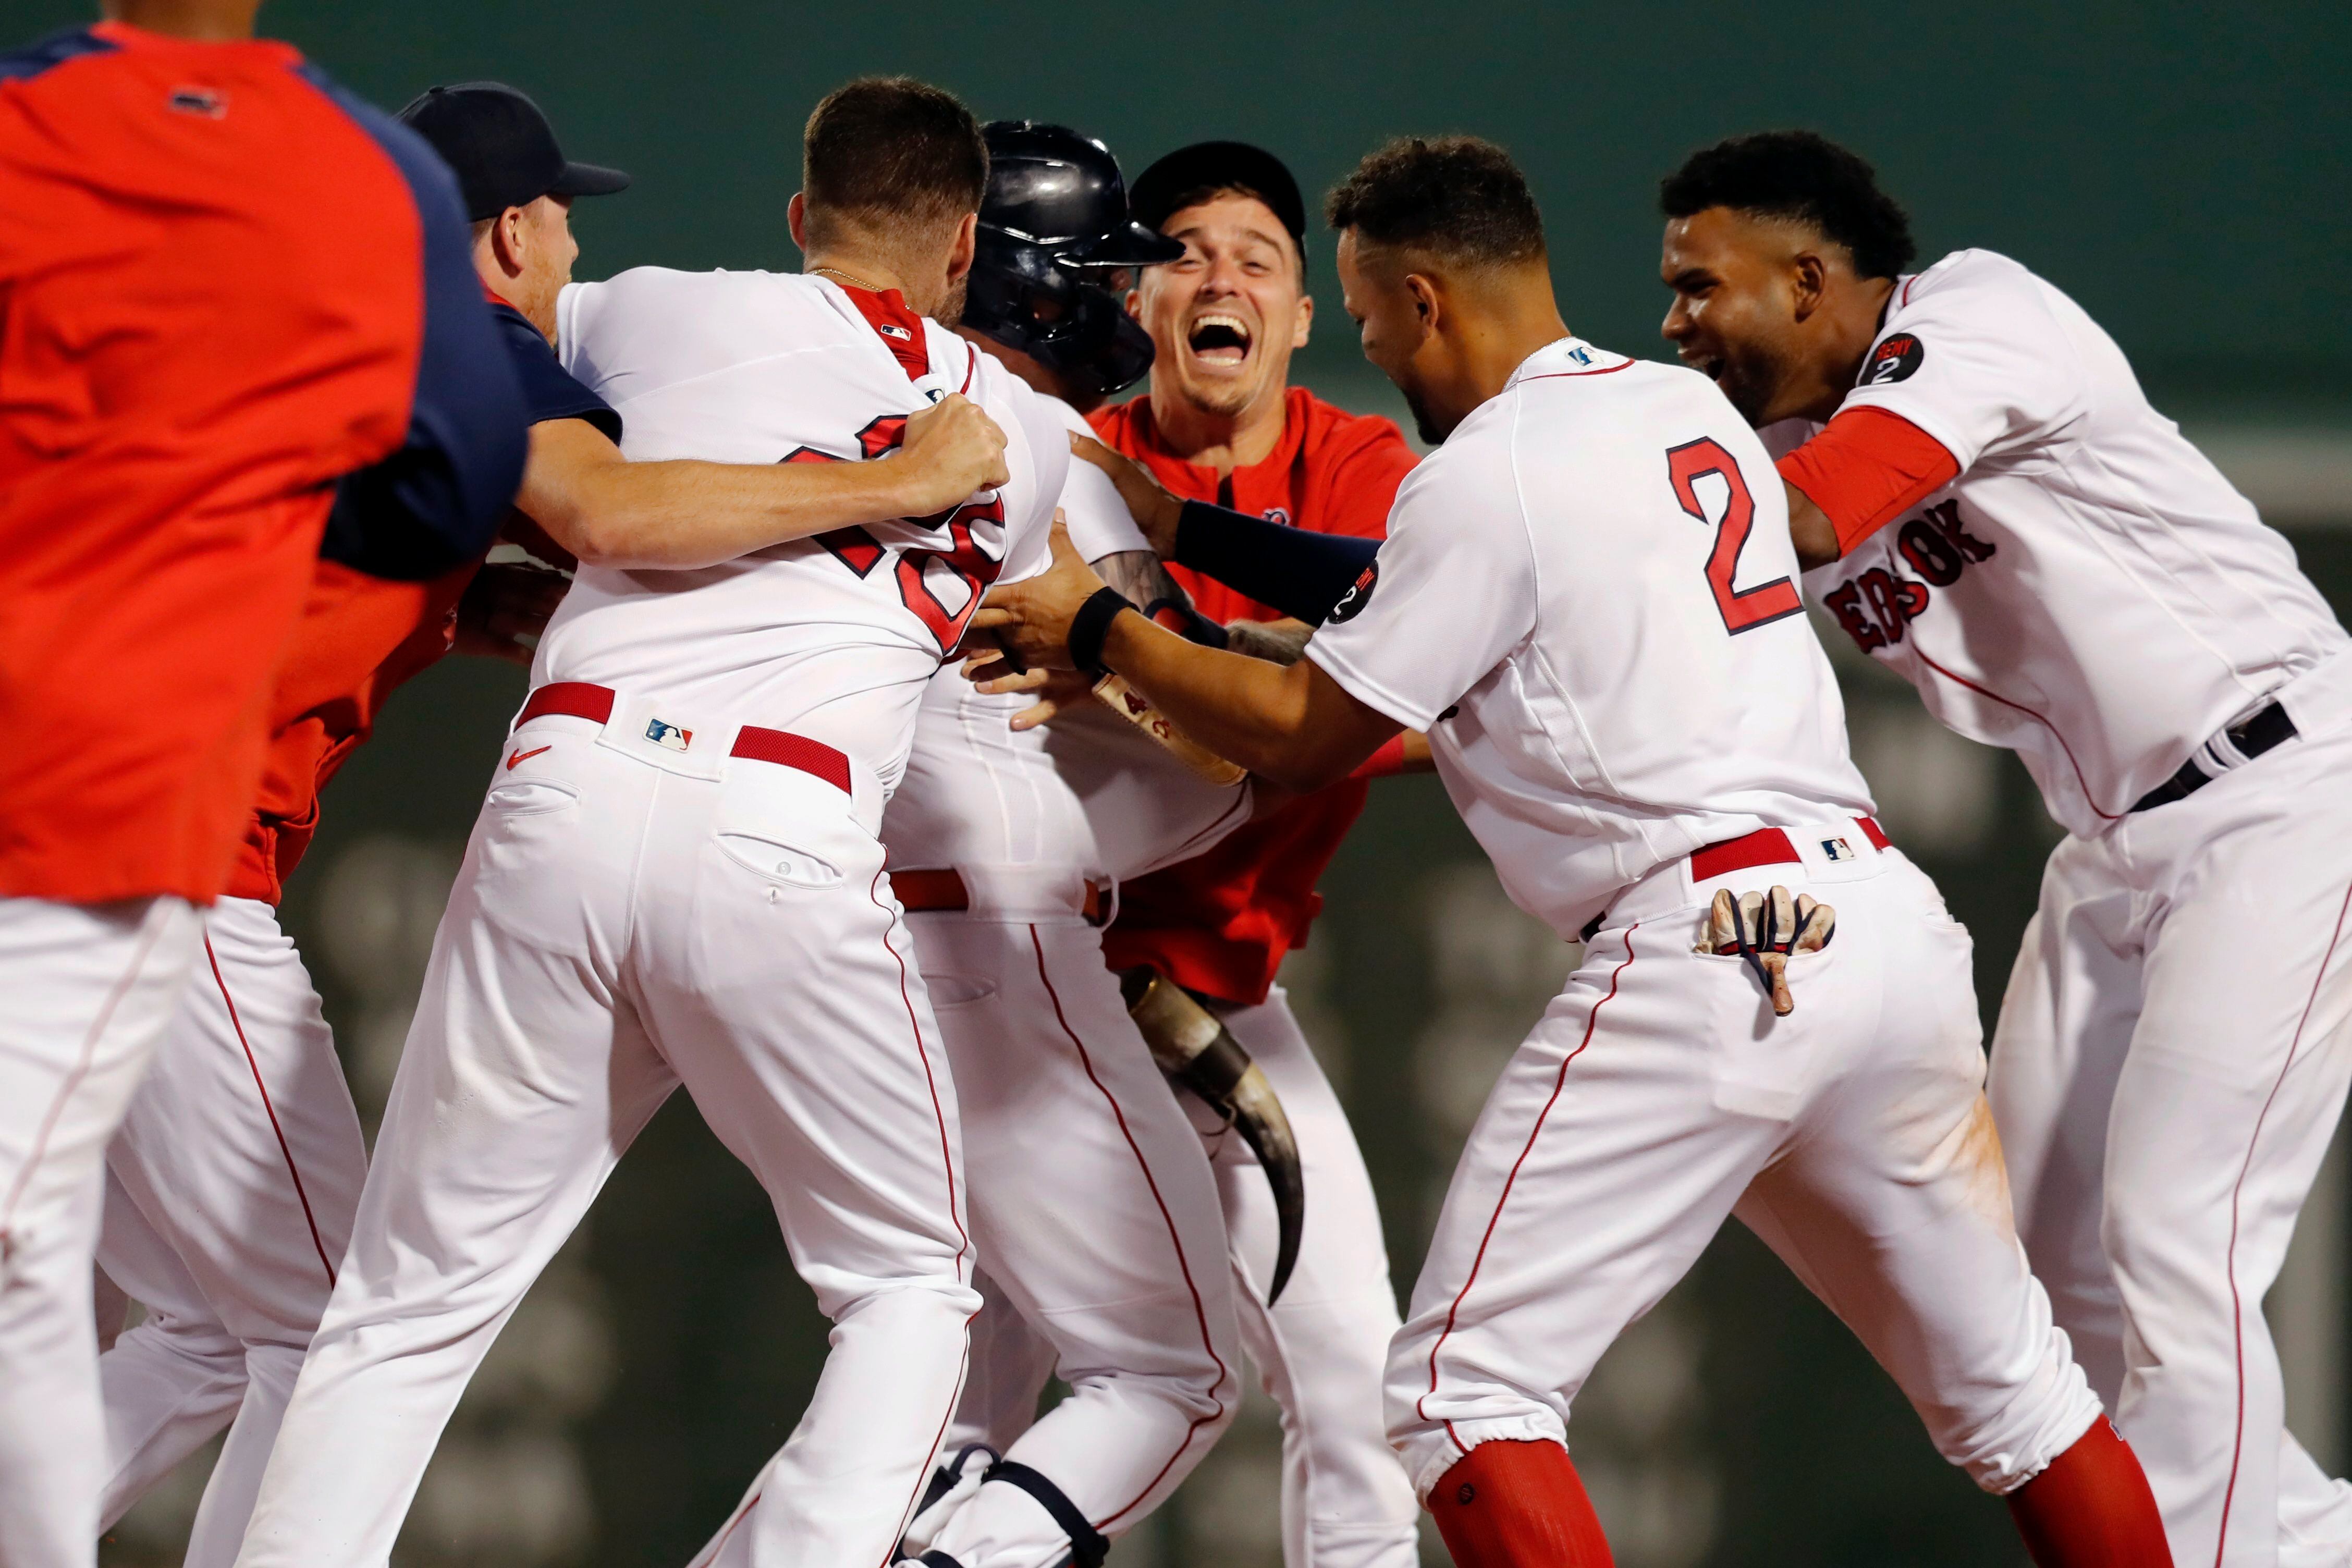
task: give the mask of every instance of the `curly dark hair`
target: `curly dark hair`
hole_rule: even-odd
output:
[[[1865,277],[1895,278],[1906,268],[1916,254],[1907,216],[1903,207],[1878,187],[1874,168],[1859,155],[1810,130],[1770,131],[1730,139],[1696,152],[1661,183],[1660,209],[1670,218],[1685,217],[1717,205],[1748,214],[1801,221],[1848,251],[1856,271]]]
[[[1398,138],[1370,154],[1326,196],[1325,214],[1333,229],[1356,229],[1361,242],[1416,248],[1478,265],[1508,265],[1540,260],[1547,254],[1540,216],[1527,182],[1504,148],[1476,137]]]

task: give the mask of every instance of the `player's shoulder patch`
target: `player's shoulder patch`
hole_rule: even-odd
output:
[[[1902,382],[1915,374],[1924,359],[1924,344],[1917,335],[1907,332],[1895,332],[1880,341],[1870,353],[1857,384],[1864,387]]]
[[[1366,564],[1356,580],[1333,605],[1326,620],[1331,624],[1344,623],[1358,615],[1369,601],[1377,584],[1379,574],[1379,563],[1376,559]]]

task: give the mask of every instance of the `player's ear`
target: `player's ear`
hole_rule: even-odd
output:
[[[808,247],[806,236],[806,200],[804,193],[795,193],[790,200],[787,210],[788,226],[795,246],[805,252]]]
[[[977,212],[966,213],[960,222],[949,259],[948,277],[951,283],[965,277],[971,269],[976,254],[976,237]]]
[[[1308,345],[1314,311],[1314,302],[1311,295],[1301,294],[1295,323],[1292,346],[1293,350],[1303,349]]]
[[[1438,331],[1444,311],[1439,291],[1433,279],[1423,273],[1406,273],[1402,284],[1412,301],[1420,329],[1424,338],[1434,335]]]
[[[1828,267],[1822,257],[1811,251],[1800,251],[1791,263],[1790,291],[1794,319],[1801,323],[1808,319],[1822,305],[1828,288]]]

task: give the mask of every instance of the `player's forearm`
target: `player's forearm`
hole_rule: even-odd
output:
[[[1109,627],[1103,643],[1103,662],[1151,700],[1186,735],[1218,754],[1294,791],[1309,791],[1339,780],[1362,758],[1332,742],[1339,737],[1318,731],[1310,718],[1309,668],[1302,663],[1286,667],[1195,645],[1134,613],[1121,613]]]
[[[622,461],[596,465],[551,495],[536,495],[527,479],[521,507],[556,540],[587,564],[641,569],[688,569],[712,565],[767,548],[854,524],[872,523],[907,515],[907,491],[892,463],[740,465],[676,460],[641,463]]]

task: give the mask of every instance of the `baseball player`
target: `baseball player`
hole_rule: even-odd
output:
[[[958,1090],[971,1235],[987,1274],[971,1374],[941,1452],[948,1456],[900,1549],[938,1568],[1099,1568],[1107,1548],[1178,1486],[1231,1422],[1239,1400],[1237,1339],[1216,1185],[1189,1120],[1167,1089],[1102,958],[1101,933],[1122,879],[1194,852],[1249,818],[1252,794],[1240,779],[1211,784],[1133,723],[1097,702],[1081,700],[1048,728],[1012,729],[1024,698],[981,695],[950,663],[928,686],[905,774],[885,816],[882,838]],[[961,332],[1037,388],[1070,431],[1087,427],[1061,395],[1095,401],[1141,374],[1151,347],[1100,279],[1173,259],[1181,248],[1131,222],[1117,163],[1101,144],[1059,126],[999,121],[985,128],[991,163]],[[1174,593],[1109,484],[1092,467],[1071,463],[1059,504],[1079,550],[1149,598]],[[701,1562],[748,1562],[741,1521],[731,1521]],[[1073,1392],[1040,1420],[1037,1394],[1056,1370]]]
[[[1735,1211],[1855,1331],[1904,1388],[1945,1455],[2009,1501],[2039,1563],[2168,1563],[2147,1487],[2073,1363],[2015,1237],[1984,1100],[1967,942],[1929,881],[1888,844],[1845,752],[1842,710],[1828,664],[1801,614],[1761,444],[1700,377],[1616,355],[1569,334],[1554,304],[1539,217],[1517,168],[1487,142],[1405,140],[1371,155],[1329,197],[1346,303],[1366,349],[1445,444],[1402,488],[1375,574],[1284,670],[1190,645],[1134,615],[1058,541],[1052,572],[993,595],[979,620],[1027,660],[1111,668],[1203,743],[1295,788],[1327,784],[1406,727],[1427,726],[1445,784],[1517,903],[1586,943],[1586,962],[1506,1068],[1465,1150],[1387,1373],[1391,1436],[1460,1564],[1606,1564],[1609,1552],[1564,1447],[1572,1396],[1615,1334],[1655,1303]]]
[[[92,1562],[106,1464],[90,1297],[104,1155],[200,948],[199,910],[223,891],[262,768],[267,688],[323,547],[345,564],[405,577],[435,574],[485,545],[514,488],[524,453],[519,393],[465,264],[463,223],[447,174],[417,140],[344,94],[286,45],[254,40],[252,0],[120,1],[105,20],[0,57],[0,285],[8,327],[0,353],[0,575],[9,606],[0,640],[0,713],[12,738],[0,766],[0,975],[10,1003],[0,1033],[0,1563],[30,1568]],[[337,479],[363,465],[336,521],[328,526]]]
[[[233,1561],[279,1416],[341,1258],[366,1167],[361,1131],[314,988],[275,914],[283,886],[317,831],[320,790],[366,736],[389,691],[447,651],[455,612],[457,646],[528,661],[530,655],[492,624],[542,627],[564,584],[551,573],[470,562],[425,584],[386,583],[323,563],[278,676],[262,789],[225,896],[205,914],[203,960],[109,1153],[109,1202],[99,1252],[101,1266],[148,1313],[100,1358],[111,1469],[100,1515],[107,1526],[187,1453],[235,1419],[210,1481],[186,1560],[199,1567]],[[637,560],[683,549],[688,564],[728,550],[761,519],[814,530],[929,508],[969,494],[998,451],[992,427],[969,403],[924,419],[988,426],[944,484],[841,516],[854,492],[810,484],[831,475],[804,465],[625,464],[618,416],[560,366],[551,342],[554,302],[574,257],[564,210],[572,199],[625,187],[623,173],[566,160],[538,108],[512,88],[481,82],[428,91],[401,114],[450,165],[475,227],[474,260],[524,392],[533,435],[520,500],[547,516],[540,550],[600,561],[619,542]],[[908,474],[921,478],[938,466],[936,438],[902,456]],[[657,534],[640,512],[666,504],[677,517]]]
[[[1222,1136],[1213,1153],[1231,1243],[1244,1347],[1284,1417],[1284,1554],[1291,1568],[1411,1568],[1419,1559],[1411,1491],[1384,1438],[1377,1397],[1379,1369],[1397,1321],[1377,1202],[1351,1127],[1274,977],[1288,950],[1302,944],[1319,901],[1314,885],[1362,806],[1366,783],[1347,779],[1246,825],[1206,854],[1125,885],[1104,947],[1114,968],[1150,967],[1206,1001],[1274,1086],[1293,1126],[1309,1198],[1296,1271],[1276,1306],[1268,1306],[1281,1218],[1272,1192],[1242,1139]],[[1305,206],[1291,174],[1270,153],[1218,141],[1171,152],[1138,176],[1130,203],[1137,219],[1186,246],[1181,260],[1145,272],[1129,303],[1155,344],[1149,393],[1092,416],[1103,443],[1144,467],[1166,491],[1288,524],[1284,532],[1377,536],[1413,454],[1389,419],[1349,415],[1286,382],[1291,353],[1307,342],[1314,307],[1305,287]],[[1307,626],[1181,563],[1170,568],[1205,616],[1230,627],[1235,650],[1295,660]]]
[[[2179,1562],[2214,1564],[2339,1563],[2352,1557],[2352,1489],[2325,1475],[2284,1427],[2281,1372],[2262,1310],[2352,1079],[2352,802],[2341,784],[2352,758],[2352,667],[2345,633],[2276,533],[2145,397],[2117,345],[2066,295],[2007,257],[1963,249],[1914,273],[1906,218],[1854,154],[1806,132],[1743,137],[1697,153],[1664,185],[1666,334],[1754,423],[1799,446],[1780,463],[1809,588],[1863,650],[1915,683],[1930,710],[1959,733],[2017,752],[2067,836],[2053,854],[1995,1032],[1991,1094],[2025,1243],[2095,1386],[2146,1465]]]
[[[495,773],[441,929],[335,1291],[303,1365],[238,1561],[248,1565],[381,1564],[456,1400],[497,1332],[647,1118],[681,1081],[714,1131],[768,1188],[794,1262],[834,1324],[834,1349],[812,1405],[759,1482],[747,1552],[761,1565],[884,1562],[916,1501],[961,1382],[974,1294],[954,1089],[876,838],[884,800],[902,773],[926,685],[956,647],[988,582],[1034,566],[1068,463],[1065,426],[1028,388],[924,315],[956,314],[987,163],[977,124],[949,94],[905,79],[868,79],[830,94],[807,123],[803,191],[789,206],[808,273],[633,271],[561,294],[558,333],[564,367],[625,417],[628,457],[772,465],[886,461],[932,395],[963,394],[1003,430],[1007,481],[934,515],[833,531],[690,571],[584,565],[537,650],[532,691]]]

